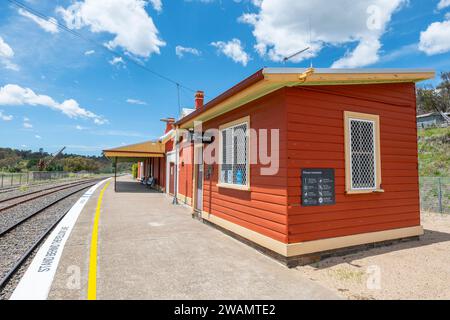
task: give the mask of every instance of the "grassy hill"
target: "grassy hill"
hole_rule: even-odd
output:
[[[419,161],[419,166],[420,176],[425,177],[450,177],[450,127],[446,128],[434,128],[419,130],[418,137]]]
[[[84,171],[98,173],[109,173],[113,172],[111,161],[103,156],[98,157],[94,156],[83,156],[71,154],[62,154],[56,158],[46,170],[51,171],[81,172]],[[51,154],[43,151],[35,152],[24,150],[19,150],[7,148],[0,148],[0,172],[17,172],[38,171],[38,164],[41,159],[47,162],[52,158]],[[131,163],[118,163],[118,171],[121,172],[131,171]]]

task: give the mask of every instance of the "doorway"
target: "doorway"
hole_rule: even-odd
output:
[[[203,208],[203,180],[204,176],[203,155],[203,148],[201,147],[197,147],[199,148],[195,148],[195,160],[196,158],[195,167],[195,175],[196,173],[195,179],[196,183],[195,187],[196,191],[195,204],[194,209],[199,212],[202,212]]]
[[[174,195],[174,180],[175,168],[175,164],[172,162],[170,162],[169,171],[169,193],[170,195]]]

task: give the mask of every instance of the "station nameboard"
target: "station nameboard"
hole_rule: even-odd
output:
[[[301,175],[302,173],[302,206],[320,206],[333,205],[336,203],[335,196],[335,169],[303,169]]]
[[[197,143],[201,143],[210,144],[214,142],[215,138],[213,134],[209,133],[192,132],[192,141]]]

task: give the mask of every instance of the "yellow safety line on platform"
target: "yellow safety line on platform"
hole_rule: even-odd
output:
[[[88,278],[88,300],[96,300],[97,275],[97,258],[98,236],[98,230],[100,215],[101,208],[103,197],[105,190],[109,187],[110,182],[108,182],[101,191],[98,199],[94,221],[91,241],[90,258]]]

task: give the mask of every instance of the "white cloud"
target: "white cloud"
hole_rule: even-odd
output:
[[[235,63],[240,63],[244,66],[246,66],[250,60],[250,56],[245,52],[239,39],[235,38],[228,42],[219,41],[217,42],[212,42],[211,45],[217,48],[219,52],[232,59]]]
[[[21,8],[18,11],[20,15],[21,15],[30,19],[40,26],[41,28],[47,32],[52,33],[57,33],[60,31],[59,30],[56,24],[57,20],[56,19],[51,17],[47,20],[46,20],[35,15]]]
[[[254,47],[260,56],[269,58],[273,61],[282,61],[284,57],[310,46],[310,50],[294,58],[293,61],[298,62],[318,55],[323,48],[328,45],[337,46],[356,43],[356,48],[334,63],[334,67],[354,67],[365,66],[378,61],[379,57],[379,51],[382,45],[380,40],[394,12],[408,2],[407,0],[362,0],[358,1],[348,0],[331,1],[327,0],[262,0],[253,2],[259,10],[255,13],[246,13],[240,17],[238,21],[250,24],[253,28],[253,34],[257,43]],[[320,10],[316,8],[326,8],[326,10]]]
[[[35,135],[35,138],[37,139],[41,139],[43,138],[39,135]]]
[[[80,29],[84,27],[89,27],[91,31],[95,33],[106,32],[114,35],[114,39],[106,43],[106,47],[113,48],[122,47],[127,51],[135,55],[142,57],[148,57],[154,53],[159,54],[161,47],[165,46],[165,42],[159,38],[159,32],[152,19],[145,10],[146,1],[140,0],[86,0],[73,2],[68,8],[58,7],[57,11],[63,18],[70,29]],[[159,8],[160,1],[151,1],[155,9]]]
[[[6,121],[10,121],[13,120],[14,117],[11,115],[7,115],[3,114],[3,112],[4,111],[0,110],[0,120]]]
[[[419,52],[418,44],[417,43],[413,43],[413,44],[406,45],[396,49],[381,56],[379,62],[383,62],[382,63],[394,61]]]
[[[29,129],[33,128],[33,124],[32,126],[31,121],[28,117],[24,117],[23,120],[23,127],[27,129]]]
[[[91,134],[102,136],[111,136],[130,137],[140,137],[140,138],[144,137],[149,138],[148,135],[137,132],[132,131],[112,130],[109,130],[105,131],[91,131]]]
[[[76,130],[80,130],[81,131],[88,129],[79,125],[76,125],[75,128]]]
[[[362,40],[354,50],[346,53],[344,57],[333,63],[332,68],[355,68],[372,64],[376,63],[379,59],[379,55],[378,53],[381,47],[381,42],[376,38],[370,39]]]
[[[186,52],[187,53],[192,54],[196,56],[198,56],[202,53],[197,49],[188,47],[178,46],[176,46],[175,50],[176,54],[179,58],[182,58]]]
[[[161,12],[162,10],[162,1],[160,0],[149,0],[153,7],[156,11]]]
[[[112,57],[114,58],[109,61],[109,62],[111,65],[115,65],[124,64],[124,61],[122,57]]]
[[[127,99],[126,102],[130,104],[141,105],[147,105],[147,103],[143,101],[136,99]]]
[[[0,37],[0,63],[7,69],[9,69],[14,71],[18,71],[19,67],[11,61],[15,54],[12,48],[4,41],[2,37]]]
[[[441,10],[450,6],[450,0],[441,0],[438,5],[438,9]]]
[[[89,50],[85,52],[84,55],[89,56],[89,55],[93,55],[95,52],[95,50]]]
[[[14,56],[14,52],[12,48],[4,41],[2,37],[0,37],[0,56],[6,58],[11,58]]]
[[[425,31],[421,32],[420,38],[419,49],[424,52],[428,55],[434,55],[444,53],[450,51],[450,20],[440,22],[435,22],[430,25]]]
[[[66,100],[61,103],[56,102],[54,99],[46,95],[39,95],[28,88],[24,88],[14,84],[10,84],[0,87],[0,105],[17,106],[21,105],[42,106],[51,108],[51,109],[59,111],[71,118],[82,118],[91,119],[98,124],[103,124],[107,122],[107,120],[100,116],[96,115],[96,114],[81,107],[80,106],[77,101],[72,99]]]
[[[435,22],[429,25],[427,29],[420,34],[419,50],[429,55],[433,55],[445,53],[450,51],[450,13],[445,14],[445,20],[441,22]],[[438,9],[441,10],[450,6],[450,0],[441,0],[438,5]]]

